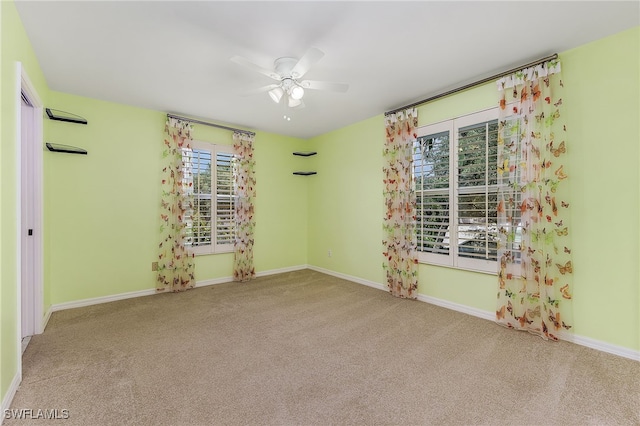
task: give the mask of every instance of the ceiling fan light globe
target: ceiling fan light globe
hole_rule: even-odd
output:
[[[299,100],[303,98],[304,94],[304,90],[303,88],[299,86],[296,86],[291,89],[291,97],[295,100]]]
[[[294,99],[291,97],[289,97],[288,104],[289,107],[291,108],[299,106],[302,102],[300,99]]]
[[[281,87],[276,87],[268,92],[270,97],[275,103],[279,103],[284,93],[284,92]]]

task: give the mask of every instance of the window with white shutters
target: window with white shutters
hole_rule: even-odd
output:
[[[496,218],[497,196],[497,108],[418,128],[418,137],[414,145],[413,167],[417,205],[417,248],[422,262],[488,272],[496,272],[497,244],[497,222]]]
[[[185,218],[187,225],[186,244],[195,254],[208,254],[232,251],[235,235],[234,198],[233,167],[234,155],[230,146],[216,145],[193,140],[191,150],[184,149],[182,154],[193,181],[193,189],[194,207],[192,213]]]

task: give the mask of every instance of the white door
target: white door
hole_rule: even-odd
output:
[[[22,339],[35,334],[33,306],[34,280],[33,249],[33,234],[34,230],[33,215],[33,182],[31,169],[33,124],[32,116],[33,106],[23,93],[21,109],[21,223],[22,246],[21,285]]]
[[[42,154],[41,138],[42,132],[42,107],[36,104],[39,100],[35,93],[29,94],[31,88],[23,86],[20,116],[21,127],[20,140],[20,221],[21,265],[20,300],[21,322],[21,337],[24,341],[28,337],[42,332],[42,278],[43,274],[42,265]]]

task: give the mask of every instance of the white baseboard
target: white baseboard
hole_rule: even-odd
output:
[[[2,404],[1,408],[0,413],[2,413],[0,419],[0,425],[3,423],[5,410],[9,409],[12,401],[18,389],[21,382],[21,373],[17,371],[7,391],[2,400]]]
[[[261,277],[283,273],[301,270],[307,269],[308,267],[306,264],[289,267],[269,270],[258,272],[254,275],[257,277]],[[231,276],[219,278],[197,281],[196,287],[201,287],[206,286],[226,283],[233,282],[233,277]]]
[[[47,326],[50,319],[51,315],[53,311],[52,308],[52,306],[49,306],[43,318],[42,323],[42,327],[38,334],[39,334],[43,333]]]
[[[387,291],[386,287],[381,284],[372,281],[349,275],[337,272],[323,268],[311,265],[309,265],[308,268],[309,269],[329,275],[339,278],[343,279],[374,288],[383,291]]]
[[[417,300],[435,305],[467,314],[484,319],[493,320],[495,319],[495,314],[491,312],[444,300],[422,294],[418,294]],[[388,290],[385,285],[357,277],[333,271],[319,267],[311,265],[307,268],[322,273],[340,278],[387,292]]]
[[[560,332],[558,335],[559,339],[576,344],[598,350],[604,352],[634,360],[640,361],[640,351],[636,351],[631,349],[604,342],[567,332]],[[495,313],[459,304],[425,295],[419,294],[417,299],[422,301],[453,310],[491,321],[495,321]]]
[[[105,303],[121,300],[157,294],[155,288],[99,297],[84,299],[52,305],[47,312],[44,323],[45,328],[52,312]],[[301,265],[258,272],[255,277],[265,276],[294,271],[306,269],[307,265]],[[226,277],[197,281],[195,287],[200,287],[231,282],[234,279],[230,276]]]
[[[583,346],[637,361],[640,361],[640,351],[627,348],[600,341],[590,338],[569,333],[560,333],[558,337],[563,340]],[[495,313],[433,297],[422,294],[418,294],[417,300],[435,305],[491,321],[495,321]],[[308,268],[316,271],[381,290],[387,291],[386,287],[381,284],[345,274],[310,265]]]
[[[560,339],[583,346],[604,352],[612,354],[637,361],[640,361],[640,351],[633,350],[628,348],[611,344],[587,337],[564,332],[559,335]]]
[[[299,265],[288,267],[258,272],[256,273],[256,277],[260,277],[290,272],[302,270],[310,268],[305,264],[302,265]]]
[[[417,299],[420,301],[463,313],[476,317],[492,321],[496,320],[495,319],[495,313],[476,308],[471,307],[453,302],[421,294],[418,294]]]
[[[76,308],[111,302],[121,300],[157,294],[155,289],[147,289],[145,290],[135,291],[113,295],[77,300],[78,301],[65,302],[58,304],[51,305],[51,312],[55,312],[63,310]]]
[[[229,276],[230,277],[224,277],[220,278],[197,281],[195,286],[196,288],[203,287],[211,285],[222,284],[226,283],[231,282],[233,281],[233,277]]]

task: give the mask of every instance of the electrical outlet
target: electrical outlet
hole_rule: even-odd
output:
[[[332,256],[332,251],[330,248],[328,251],[328,257],[331,258]]]
[[[158,269],[158,262],[152,262],[151,269],[153,271],[157,271]]]

